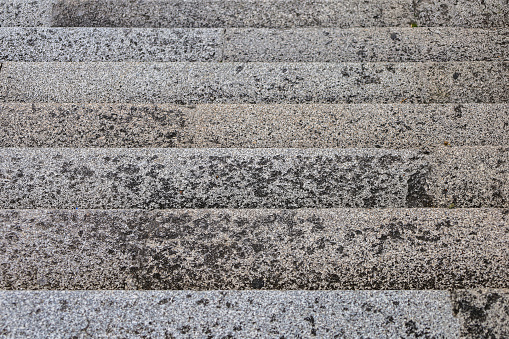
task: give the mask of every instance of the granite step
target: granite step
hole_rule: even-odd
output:
[[[57,1],[53,0],[2,0],[0,3],[0,27],[33,26],[51,26],[53,5]]]
[[[509,146],[509,104],[293,104],[200,104],[193,106],[165,104],[96,104],[24,103],[0,103],[0,147],[129,147],[224,148],[386,148],[402,149],[413,148],[425,149],[444,146],[444,142],[453,146]]]
[[[421,63],[229,63],[192,62],[170,63],[110,62],[52,62],[48,63],[6,62],[1,64],[0,77],[0,101],[89,103],[93,102],[126,103],[338,103],[500,103],[509,101],[506,81],[509,75],[509,62],[478,62]]]
[[[200,292],[180,291],[0,291],[0,332],[9,337],[51,338],[56,337],[100,337],[123,338],[127,337],[190,338],[226,338],[230,337],[255,338],[304,338],[308,337],[331,338],[413,338],[420,334],[433,338],[456,338],[464,327],[453,315],[453,305],[448,291],[241,291],[206,291]],[[490,323],[483,326],[486,330],[504,327]],[[497,295],[503,295],[507,305],[507,292],[495,290]]]
[[[439,62],[456,61],[504,61],[509,59],[509,29],[421,28],[357,28],[349,29],[327,28],[277,29],[211,29],[175,28],[165,29],[137,28],[36,28],[10,27],[0,29],[0,61],[50,62],[54,61],[67,62],[108,61],[113,62],[132,61],[155,62],[209,61],[252,62],[410,62],[433,61]]]
[[[207,148],[203,149],[115,148],[0,148],[0,208],[80,208],[105,209],[130,208],[153,209],[180,208],[279,208],[386,207],[509,207],[509,149],[505,147],[451,147],[443,146],[432,151],[373,149],[281,149],[274,148],[238,149]]]
[[[419,336],[446,338],[459,338],[461,333],[476,323],[475,319],[454,317],[454,308],[470,298],[452,299],[448,291],[205,291],[201,292],[177,291],[0,291],[0,332],[7,336],[40,338],[89,336],[94,337],[124,337],[128,336],[177,338],[184,337],[288,337],[297,338],[310,337],[331,338],[335,337],[360,338],[414,338]],[[507,334],[507,323],[495,323],[487,318],[479,318],[481,333]],[[484,290],[482,296],[487,297],[500,296],[496,303],[499,309],[507,305],[509,292],[505,290]],[[493,317],[498,315],[488,308],[486,313]]]
[[[385,0],[373,1],[353,0],[343,1],[321,0],[231,0],[227,1],[215,0],[152,0],[148,1],[112,0],[4,0],[0,12],[0,26],[28,26],[41,25],[97,27],[103,26],[114,27],[262,27],[279,28],[302,27],[383,27],[416,25],[421,26],[445,26],[485,28],[490,27],[507,27],[509,22],[509,7],[506,0]]]
[[[98,289],[189,290],[231,290],[260,289],[273,290],[414,289],[509,288],[509,258],[506,251],[509,238],[509,209],[306,209],[288,210],[254,209],[213,209],[137,210],[0,210],[0,289],[43,289],[94,290]]]
[[[462,338],[469,339],[486,338],[507,338],[509,334],[509,323],[506,315],[509,301],[509,290],[497,289],[482,290],[434,291],[207,291],[199,292],[179,291],[0,291],[0,332],[8,337],[28,337],[37,338],[90,336],[115,338],[128,336],[177,338],[184,337],[265,337],[376,338]]]

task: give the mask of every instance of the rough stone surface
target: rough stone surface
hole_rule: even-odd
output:
[[[0,148],[0,208],[146,208],[152,209],[169,208],[267,208],[384,207],[509,207],[508,149],[493,147],[443,147],[429,154],[412,150],[354,149],[95,149]]]
[[[181,29],[91,28],[36,28],[10,27],[0,29],[0,61],[46,62],[57,61],[148,61],[156,62],[199,61],[274,62],[355,62],[478,61],[499,61],[508,60],[509,29],[496,30],[449,28],[356,28],[352,29],[320,28],[282,30],[278,29]]]
[[[437,149],[433,156],[434,160],[430,176],[429,195],[434,197],[434,203],[438,206],[461,207],[483,207],[487,206],[498,207],[509,207],[509,150],[507,146],[498,148],[484,147],[475,148],[465,147],[449,147]]]
[[[348,289],[443,289],[488,287],[509,288],[509,258],[507,252],[509,237],[509,209],[425,209],[389,209],[219,210],[38,210],[0,210],[0,289],[268,289],[286,290],[305,289],[315,290]]]
[[[202,147],[239,148],[307,147],[316,148],[414,148],[443,147],[445,142],[453,146],[509,146],[509,104],[503,104],[344,104],[202,104],[194,106],[159,104],[54,104],[0,103],[0,147],[167,147],[190,148]]]
[[[413,23],[422,26],[499,27],[507,27],[509,20],[509,7],[506,0],[394,0],[372,1],[353,0],[345,1],[321,0],[267,0],[263,1],[247,0],[222,1],[218,0],[192,0],[182,1],[178,0],[154,1],[102,0],[60,0],[54,8],[52,26],[64,26],[161,27],[256,27],[279,28],[302,27],[381,27],[409,26]]]
[[[224,61],[261,62],[372,62],[388,61],[392,62],[449,61],[483,61],[496,60],[501,61],[509,59],[509,29],[494,30],[463,29],[455,28],[394,28],[316,29],[294,29],[288,30],[266,29],[227,29],[224,40]]]
[[[420,26],[449,26],[472,27],[509,27],[509,4],[507,0],[416,0],[414,7],[414,14]]]
[[[115,338],[136,337],[164,337],[168,338],[199,337],[240,337],[244,338],[265,337],[282,337],[303,338],[308,337],[331,338],[335,337],[378,338],[394,337],[401,338],[413,338],[420,336],[443,338],[456,338],[459,331],[459,323],[452,315],[448,292],[442,291],[320,291],[289,291],[285,292],[271,291],[214,291],[206,292],[172,291],[123,292],[119,291],[77,291],[73,292],[41,291],[10,292],[0,291],[0,332],[8,336],[37,337],[111,337]]]
[[[227,1],[217,0],[159,0],[153,1],[99,0],[60,0],[54,8],[52,26],[113,27],[271,27],[278,28],[320,26],[328,27],[377,26],[409,26],[414,17],[411,0],[387,0],[372,2],[357,0],[341,1],[319,0],[231,0]]]
[[[506,80],[509,75],[509,62],[393,63],[209,63],[205,62],[159,63],[112,63],[108,62],[42,63],[4,62],[0,74],[0,101],[35,102],[65,102],[84,103],[88,102],[131,103],[401,103],[501,103],[509,101],[509,93]]]
[[[52,21],[52,5],[58,0],[35,0],[31,1],[23,0],[2,0],[0,3],[0,27],[31,26],[50,26]]]
[[[0,29],[0,42],[2,46],[0,50],[0,61],[9,61],[45,62],[52,61],[137,61],[144,62],[148,61],[159,62],[188,61],[221,61],[222,55],[221,29],[170,29],[94,28],[25,28],[13,27]]]
[[[459,318],[461,326],[461,338],[509,338],[509,289],[480,289],[478,290],[459,290],[452,293],[453,310],[455,317]]]
[[[414,207],[430,205],[433,199],[426,194],[426,178],[431,166],[419,152],[369,149],[145,149],[55,149],[5,148],[0,150],[0,170],[2,189],[0,193],[0,207],[8,208],[227,208],[367,207]]]

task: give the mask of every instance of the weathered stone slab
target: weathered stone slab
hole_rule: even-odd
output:
[[[222,61],[222,30],[216,29],[159,29],[105,28],[34,28],[14,27],[12,28],[0,28],[0,42],[2,46],[0,50],[0,61],[7,61],[48,62],[53,61],[65,62],[72,61],[111,61],[167,62],[184,61]]]
[[[141,208],[145,209],[178,208],[305,208],[342,207],[508,207],[509,185],[507,173],[509,151],[505,148],[489,147],[444,147],[432,153],[410,150],[358,149],[92,149],[0,148],[0,174],[1,178],[0,203],[1,208]]]
[[[197,62],[167,63],[112,63],[108,62],[70,63],[39,63],[7,62],[2,64],[0,75],[0,101],[32,102],[115,103],[402,103],[501,103],[509,101],[506,80],[509,75],[509,62],[397,63],[201,63]]]
[[[414,13],[420,26],[448,26],[471,27],[496,27],[507,28],[509,21],[509,8],[507,0],[418,0],[414,2]]]
[[[11,27],[22,26],[26,27],[37,26],[50,26],[52,21],[52,13],[53,5],[58,0],[2,0],[0,3],[0,27]]]
[[[4,289],[281,289],[443,289],[488,287],[508,288],[509,274],[507,247],[509,229],[508,210],[486,209],[341,209],[265,210],[83,210],[0,210],[0,287]]]
[[[326,28],[290,29],[283,30],[273,29],[226,29],[224,41],[224,61],[250,62],[407,62],[434,61],[438,62],[457,61],[504,61],[509,59],[509,29],[494,30],[451,28],[383,28],[377,27],[348,29]]]
[[[345,1],[323,0],[290,1],[286,0],[236,0],[232,1],[210,0],[158,0],[154,1],[102,0],[61,0],[56,3],[52,15],[52,25],[57,26],[110,27],[256,27],[279,28],[306,27],[389,27],[417,25],[434,27],[439,26],[474,27],[482,28],[489,27],[507,27],[509,8],[506,0],[417,0],[394,0],[372,1],[353,0]]]
[[[479,289],[477,290],[465,290],[453,291],[452,296],[453,310],[455,317],[460,320],[461,328],[461,338],[505,338],[509,337],[509,289]]]
[[[321,0],[263,0],[231,0],[227,1],[213,0],[158,0],[154,1],[98,0],[59,0],[54,8],[52,26],[109,27],[250,27],[268,27],[281,28],[314,26],[339,27],[399,26],[404,25],[409,26],[414,15],[411,0],[386,0],[374,2],[367,2],[360,0],[339,1]]]
[[[509,29],[494,30],[451,28],[362,28],[344,29],[332,28],[280,29],[211,29],[175,28],[171,29],[109,28],[87,28],[8,27],[0,29],[0,61],[50,62],[55,61],[127,61],[160,62],[191,61],[280,62],[356,62],[487,61],[503,61],[509,59],[509,53],[506,47],[509,42]]]
[[[283,147],[312,148],[393,148],[397,149],[443,147],[445,142],[453,146],[504,146],[509,144],[509,104],[344,104],[203,104],[192,106],[161,104],[63,104],[18,103],[0,103],[0,147],[149,147],[205,148],[209,147],[232,148],[279,148]]]
[[[318,337],[325,338],[337,336],[356,337],[387,337],[410,338],[423,334],[433,337],[456,338],[459,331],[458,321],[453,317],[447,291],[441,291],[287,291],[283,292],[275,291],[213,291],[201,292],[179,291],[74,291],[14,292],[0,291],[0,331],[8,336],[43,337],[54,336],[131,337],[222,337]]]

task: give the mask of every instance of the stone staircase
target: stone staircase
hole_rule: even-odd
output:
[[[0,338],[83,338],[87,337],[158,338],[509,338],[509,0],[286,0],[2,0],[0,12]]]

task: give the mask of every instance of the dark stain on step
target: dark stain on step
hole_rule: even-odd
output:
[[[505,338],[509,337],[509,310],[507,306],[509,303],[509,291],[505,290],[489,289],[480,289],[478,290],[459,290],[451,292],[451,297],[454,316],[460,320],[461,330],[460,336],[471,338]]]
[[[428,190],[427,185],[427,176],[431,169],[429,165],[423,165],[419,171],[409,174],[408,182],[408,190],[406,198],[406,205],[411,208],[418,207],[433,207],[433,200],[432,196],[427,193]]]

